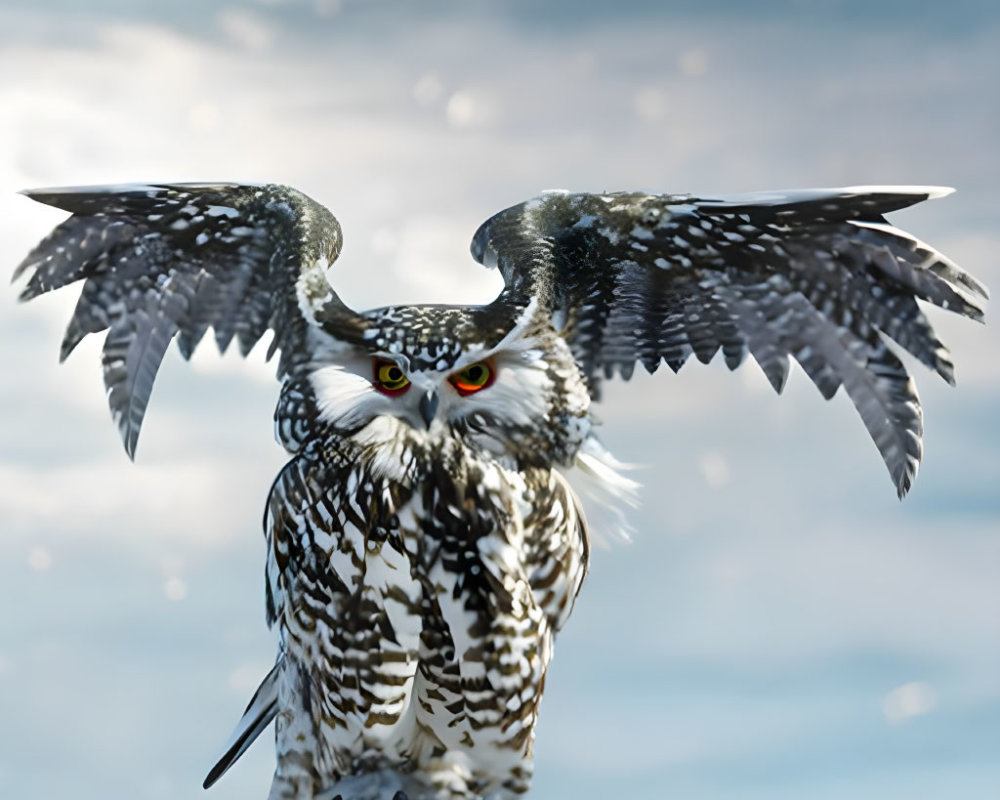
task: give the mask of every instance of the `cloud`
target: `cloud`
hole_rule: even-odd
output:
[[[225,462],[218,459],[188,460],[170,463],[148,464],[133,469],[120,457],[106,462],[90,461],[68,466],[53,465],[39,468],[27,468],[22,464],[0,463],[0,511],[10,532],[44,531],[63,536],[112,536],[116,537],[159,536],[188,538],[201,544],[213,544],[245,534],[234,527],[231,507],[243,494],[243,477],[223,467]],[[263,490],[255,499],[257,508],[263,507]]]
[[[713,191],[896,181],[958,184],[957,195],[901,214],[898,220],[995,286],[1000,283],[993,215],[1000,110],[991,102],[998,65],[996,13],[983,23],[970,3],[909,13],[883,27],[884,6],[836,23],[851,39],[827,35],[826,18],[795,3],[731,4],[725,15],[692,6],[639,18],[643,6],[520,4],[448,13],[346,0],[327,18],[310,3],[236,4],[206,19],[203,3],[165,4],[156,14],[102,3],[63,17],[41,2],[0,10],[1,182],[8,187],[149,179],[246,179],[292,183],[333,208],[344,226],[346,247],[329,276],[343,298],[359,309],[398,302],[486,302],[499,290],[499,278],[470,261],[467,242],[482,219],[547,187]],[[871,735],[873,760],[889,772],[921,752],[912,740],[884,740],[885,716],[928,708],[890,731],[898,737],[956,720],[927,739],[977,752],[976,715],[997,703],[996,458],[997,332],[935,313],[934,322],[957,356],[959,390],[948,390],[915,367],[928,412],[928,459],[913,496],[901,508],[849,402],[825,403],[800,373],[778,399],[752,364],[731,375],[720,363],[608,385],[602,436],[621,459],[646,463],[644,507],[632,515],[635,543],[597,553],[575,615],[560,639],[539,733],[540,772],[556,763],[560,780],[542,778],[539,793],[608,796],[594,776],[607,775],[639,796],[662,797],[664,775],[689,776],[678,796],[746,796],[763,785],[769,798],[812,796],[829,783],[860,799],[873,784],[862,770],[848,779],[807,760]],[[136,798],[155,782],[173,797],[197,794],[197,775],[242,709],[231,698],[266,673],[272,644],[259,620],[260,510],[283,456],[269,440],[276,383],[259,347],[247,363],[203,347],[190,366],[170,353],[158,382],[135,466],[123,456],[105,406],[96,340],[57,368],[58,341],[75,299],[73,289],[0,313],[1,506],[5,587],[33,615],[4,622],[3,678],[17,674],[19,693],[3,706],[20,735],[5,745],[4,796],[105,796],[109,773]],[[0,257],[12,266],[62,217],[23,198],[0,196]],[[220,798],[260,794],[269,769],[266,744],[217,791]],[[55,751],[62,753],[58,772],[22,767]],[[713,782],[763,763],[770,777]]]
[[[219,12],[216,19],[219,26],[227,37],[247,50],[258,52],[265,51],[271,47],[273,43],[274,33],[266,20],[248,9],[233,7],[226,8]]]
[[[889,724],[900,724],[906,722],[915,717],[926,715],[934,710],[937,703],[935,692],[928,684],[914,681],[898,686],[886,694],[882,704],[883,714]]]

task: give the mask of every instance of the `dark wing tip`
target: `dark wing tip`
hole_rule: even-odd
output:
[[[138,440],[145,411],[145,403],[141,403],[142,408],[136,416],[135,399],[132,389],[123,387],[124,377],[118,377],[109,388],[107,382],[109,372],[105,370],[106,385],[113,419],[119,431],[123,446],[129,459],[134,462]]]
[[[230,191],[236,189],[266,185],[258,184],[223,182],[194,182],[184,183],[156,182],[142,183],[132,183],[47,187],[20,190],[19,193],[35,201],[77,214],[85,215],[106,212],[122,212],[129,204],[130,200],[161,197],[172,191],[193,193]]]
[[[138,433],[137,430],[134,434],[130,432],[124,436],[123,441],[126,452],[130,460],[134,463],[137,445]]]
[[[697,203],[699,208],[717,213],[730,214],[795,214],[807,209],[810,216],[834,219],[861,219],[880,220],[882,216],[917,204],[926,200],[947,196],[955,191],[952,187],[909,185],[856,185],[843,187],[784,190],[771,190],[723,195],[711,198],[698,198]]]
[[[857,185],[829,191],[838,191],[848,194],[863,195],[867,194],[906,197],[912,197],[914,203],[929,199],[935,199],[944,197],[954,193],[957,190],[953,187],[937,185]]]
[[[277,703],[276,699],[265,705],[255,717],[246,729],[238,732],[231,745],[210,770],[202,784],[204,789],[208,789],[220,779],[250,746],[275,717],[277,712]],[[265,679],[244,715],[249,714],[258,698],[261,689],[273,687],[273,677],[278,673],[275,668]]]
[[[482,223],[476,231],[470,244],[470,251],[472,256],[475,261],[491,269],[497,266],[496,252],[490,245],[490,228],[493,217]]]
[[[249,737],[245,734],[237,739],[226,751],[209,771],[202,784],[203,789],[208,789],[218,781],[229,769],[246,749],[260,731],[258,730]]]
[[[211,769],[203,782],[203,788],[208,789],[232,766],[277,715],[277,684],[281,663],[280,659],[263,680],[251,699],[232,736],[228,748]]]
[[[973,294],[984,300],[990,300],[990,293],[988,287],[973,276],[967,273],[962,272],[960,276],[960,282],[962,286]],[[981,314],[976,320],[981,322],[985,320]]]
[[[220,760],[209,772],[203,782],[202,787],[206,790],[210,788],[218,781],[228,768],[228,764]]]
[[[44,187],[21,190],[19,193],[35,201],[75,213],[93,213],[105,205],[110,198],[151,193],[159,190],[152,184],[133,183],[133,184]]]
[[[496,239],[500,241],[500,249],[504,249],[504,244],[510,244],[509,238],[520,239],[524,233],[521,227],[525,214],[530,210],[537,210],[544,205],[548,195],[566,193],[557,191],[544,193],[532,199],[513,205],[494,214],[481,223],[474,234],[470,244],[470,251],[475,261],[490,269],[498,267],[498,248]]]
[[[904,500],[911,488],[916,476],[916,466],[912,469],[907,469],[893,480],[897,491],[897,496],[900,501]]]

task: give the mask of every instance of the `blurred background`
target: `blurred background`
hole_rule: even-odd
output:
[[[995,289],[1000,286],[997,184],[1000,164],[1000,7],[990,0],[697,2],[280,0],[90,0],[1,0],[0,5],[0,255],[8,270],[64,215],[13,193],[32,186],[151,180],[290,182],[332,208],[343,224],[347,244],[331,278],[344,300],[360,308],[403,302],[483,302],[495,296],[500,279],[470,261],[468,239],[486,216],[548,188],[716,192],[869,183],[946,184],[959,193],[897,215],[893,220],[940,248]],[[800,370],[779,399],[752,363],[731,374],[715,363],[608,387],[603,439],[621,459],[642,464],[643,506],[632,514],[633,540],[597,550],[575,616],[558,642],[538,731],[535,798],[702,800],[927,799],[997,800],[1000,793],[1000,332],[936,312],[931,317],[956,357],[959,387],[954,391],[911,360],[927,413],[926,460],[911,496],[900,505],[874,447],[845,396],[826,404]],[[189,367],[171,349],[160,375],[134,466],[128,462],[105,406],[96,338],[58,367],[58,344],[78,290],[71,288],[21,307],[11,287],[0,300],[0,797],[88,800],[192,799],[275,652],[263,619],[261,512],[270,482],[284,459],[270,432],[277,387],[259,348],[247,362],[204,346]],[[214,800],[266,798],[274,757],[269,732],[209,795]]]

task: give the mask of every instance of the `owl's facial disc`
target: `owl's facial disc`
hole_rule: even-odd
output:
[[[552,348],[540,341],[532,328],[517,326],[496,345],[488,349],[474,344],[464,351],[421,341],[411,348],[404,343],[384,348],[367,348],[348,345],[327,336],[317,343],[315,358],[320,363],[310,375],[320,418],[345,433],[357,431],[380,418],[385,422],[393,417],[416,431],[425,431],[433,437],[458,434],[471,443],[489,438],[491,449],[504,448],[514,429],[532,429],[546,420],[554,386],[544,354]]]

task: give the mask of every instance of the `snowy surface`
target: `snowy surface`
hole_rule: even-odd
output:
[[[993,287],[1000,287],[997,178],[1000,173],[1000,9],[974,0],[937,4],[839,2],[812,13],[806,3],[472,3],[357,0],[137,3],[116,0],[7,0],[0,8],[0,255],[9,268],[62,216],[14,193],[33,186],[154,180],[287,182],[329,205],[343,224],[346,245],[332,275],[342,298],[360,307],[400,301],[477,302],[494,296],[500,279],[471,262],[467,244],[482,219],[551,185],[580,190],[644,189],[707,194],[811,186],[907,183],[957,186],[958,193],[894,217]],[[541,798],[664,800],[995,799],[1000,791],[1000,330],[933,314],[956,358],[959,388],[954,391],[914,364],[926,411],[926,458],[911,497],[899,504],[875,450],[844,397],[826,404],[801,373],[778,399],[752,364],[733,376],[715,364],[609,387],[604,441],[622,460],[643,463],[643,506],[631,515],[635,541],[597,552],[574,617],[558,643],[538,729],[536,793]],[[248,363],[204,349],[189,367],[171,351],[159,378],[134,466],[126,460],[104,403],[97,342],[87,342],[60,368],[56,356],[74,289],[19,307],[10,289],[0,301],[0,602],[0,797],[90,800],[203,798],[200,783],[274,654],[263,620],[261,509],[282,455],[270,439],[275,386],[259,350]],[[263,740],[210,793],[214,800],[265,798],[274,759]]]

